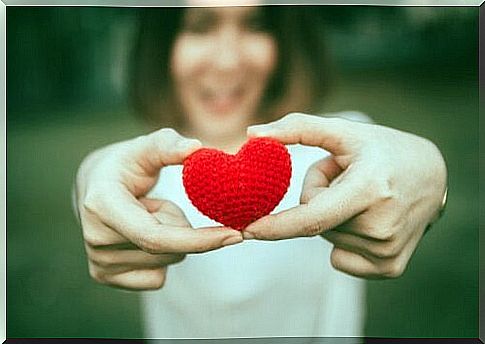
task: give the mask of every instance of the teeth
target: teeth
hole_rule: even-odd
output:
[[[231,88],[226,88],[218,90],[210,89],[204,89],[203,88],[202,93],[204,96],[214,98],[212,97],[222,98],[226,98],[236,96],[240,91],[241,87],[233,87]]]

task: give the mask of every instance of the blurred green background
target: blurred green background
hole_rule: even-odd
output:
[[[131,114],[126,99],[126,63],[135,26],[134,16],[136,9],[89,7],[7,7],[7,14],[7,217],[8,248],[7,253],[7,337],[142,337],[138,294],[116,290],[95,284],[88,276],[80,230],[72,214],[70,192],[76,168],[87,153],[100,146],[144,133],[149,129]],[[448,208],[444,217],[423,239],[404,276],[396,280],[369,282],[366,335],[384,337],[478,337],[478,243],[478,118],[478,8],[382,7],[357,6],[349,7],[319,7],[326,24],[328,46],[339,76],[326,105],[325,111],[357,110],[367,113],[379,123],[415,133],[431,139],[440,147],[448,163],[450,188]]]

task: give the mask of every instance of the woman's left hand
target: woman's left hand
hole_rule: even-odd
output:
[[[330,152],[331,156],[315,163],[307,172],[301,196],[301,205],[280,213],[263,217],[246,228],[243,234],[245,239],[277,240],[298,237],[321,235],[335,245],[331,254],[331,263],[337,269],[354,276],[369,278],[395,278],[403,273],[426,228],[438,214],[446,187],[447,171],[442,155],[433,143],[423,138],[407,133],[378,125],[355,122],[338,118],[326,118],[302,114],[289,114],[280,120],[266,125],[249,127],[248,136],[271,137],[285,144],[301,144],[320,147]]]

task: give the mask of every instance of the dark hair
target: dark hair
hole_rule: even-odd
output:
[[[289,112],[312,112],[319,111],[328,89],[329,71],[322,29],[321,12],[324,6],[264,6],[262,9],[265,26],[275,39],[278,47],[278,60],[276,70],[270,80],[260,107],[261,121],[273,120]],[[175,100],[169,66],[170,53],[177,34],[182,24],[184,8],[144,8],[139,11],[138,33],[132,55],[131,76],[131,94],[135,110],[156,125],[180,127],[182,123],[181,109]]]

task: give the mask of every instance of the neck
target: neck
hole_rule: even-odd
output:
[[[243,144],[247,141],[246,131],[245,129],[235,133],[224,135],[220,135],[216,136],[212,135],[206,135],[198,133],[191,131],[187,131],[186,136],[193,137],[199,139],[202,143],[204,147],[213,148],[218,149],[230,154],[235,154]]]

